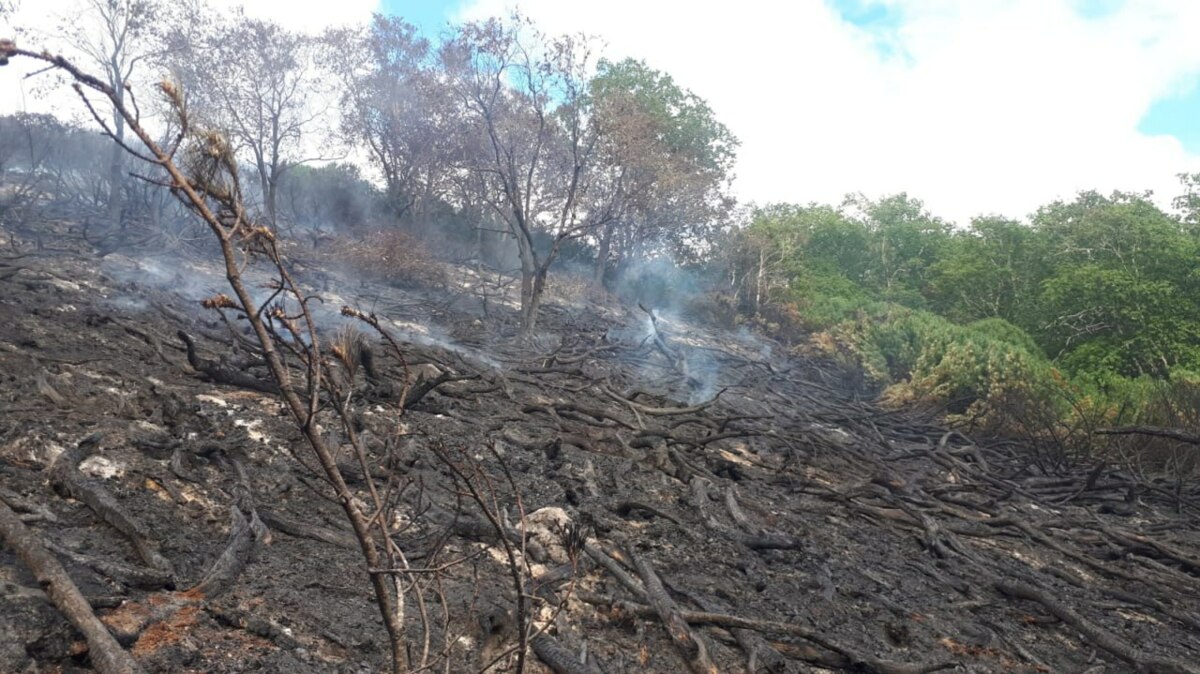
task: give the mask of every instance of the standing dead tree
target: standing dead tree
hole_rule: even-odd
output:
[[[125,153],[120,146],[129,139],[126,121],[119,108],[132,104],[129,86],[139,68],[160,49],[153,18],[158,17],[167,9],[152,0],[88,0],[83,6],[91,21],[71,21],[63,36],[70,41],[88,63],[101,70],[104,83],[113,91],[112,106],[105,111],[114,140],[118,141],[108,158],[106,208],[106,218],[111,229],[124,225],[123,216],[127,170]]]
[[[430,42],[420,36],[416,28],[400,19],[377,15],[368,29],[352,29],[334,32],[326,36],[329,66],[343,84],[341,95],[341,129],[347,141],[365,148],[371,162],[383,178],[389,211],[398,221],[405,222],[427,215],[437,204],[449,185],[448,176],[458,161],[460,137],[457,133],[459,112],[451,93],[440,81],[432,66]]]
[[[496,20],[464,24],[441,48],[440,57],[452,90],[467,112],[465,136],[481,136],[477,152],[466,160],[467,171],[478,175],[483,201],[516,241],[521,268],[521,333],[526,336],[534,332],[549,269],[567,241],[585,236],[614,216],[606,208],[587,210],[588,196],[596,183],[601,131],[593,115],[586,85],[593,49],[588,38],[567,36],[551,40],[526,34],[532,30],[518,18],[509,24]]]
[[[279,187],[290,170],[319,158],[306,156],[303,139],[314,134],[325,111],[320,97],[325,85],[315,59],[322,47],[316,38],[288,30],[275,22],[251,18],[238,14],[229,20],[197,12],[190,30],[176,31],[171,37],[171,47],[165,60],[173,72],[178,73],[186,89],[194,119],[221,128],[251,167],[261,196],[262,215],[271,227],[279,227]]]

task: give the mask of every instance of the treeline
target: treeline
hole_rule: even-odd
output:
[[[1071,201],[1056,201],[1040,208],[1025,222],[999,217],[979,217],[958,229],[928,212],[920,201],[902,194],[876,200],[855,196],[838,205],[775,205],[754,209],[747,227],[737,232],[728,265],[735,298],[742,311],[783,336],[816,333],[816,347],[855,360],[899,402],[937,402],[971,423],[1062,430],[1085,420],[1092,426],[1134,422],[1184,426],[1200,422],[1200,179],[1200,175],[1185,175],[1172,213],[1162,210],[1148,194],[1083,192]]]

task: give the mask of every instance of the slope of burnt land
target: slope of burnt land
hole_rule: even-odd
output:
[[[318,318],[331,334],[343,326],[342,304],[373,312],[396,337],[407,362],[373,348],[377,380],[412,375],[407,411],[399,419],[395,391],[358,373],[360,395],[378,397],[356,420],[376,469],[400,483],[397,510],[409,523],[397,538],[413,566],[438,571],[408,603],[413,653],[433,650],[439,671],[514,671],[512,553],[525,576],[533,638],[525,670],[571,672],[927,672],[1197,672],[1200,655],[1200,550],[1194,494],[1165,493],[1106,466],[1042,475],[1014,442],[979,443],[907,411],[879,409],[854,384],[856,376],[828,362],[795,355],[753,335],[709,330],[663,313],[554,295],[532,340],[515,339],[515,309],[470,270],[450,268],[443,289],[403,290],[322,271],[298,252],[296,271],[322,299]],[[0,263],[0,497],[66,567],[99,616],[146,672],[367,672],[386,668],[387,642],[355,542],[295,427],[284,414],[234,312],[223,317],[198,305],[224,281],[203,252],[173,258],[36,250],[16,240]],[[0,672],[88,671],[87,645],[43,594],[10,546],[0,552]],[[472,504],[452,466],[473,470],[499,521],[493,525]],[[352,489],[367,489],[368,480],[345,453]],[[225,562],[242,541],[252,550],[242,565]],[[191,366],[180,331],[194,344]],[[429,639],[416,618],[429,615]]]

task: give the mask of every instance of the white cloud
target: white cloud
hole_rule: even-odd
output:
[[[717,114],[742,140],[736,189],[744,200],[837,201],[849,191],[874,195],[902,190],[924,199],[935,212],[962,221],[982,211],[1021,217],[1052,198],[1069,198],[1080,189],[1154,189],[1165,201],[1176,192],[1175,173],[1200,170],[1200,157],[1187,153],[1173,137],[1145,137],[1136,124],[1154,100],[1178,90],[1200,75],[1200,4],[1191,0],[1129,0],[1115,13],[1099,19],[1082,19],[1065,0],[885,0],[903,19],[892,38],[902,55],[888,60],[877,54],[872,34],[843,21],[829,6],[817,0],[788,3],[752,0],[718,6],[684,1],[611,0],[588,4],[550,0],[522,0],[521,10],[551,32],[587,31],[607,39],[609,56],[643,58],[709,100]],[[513,5],[506,0],[477,0],[461,12],[464,19],[504,13]]]

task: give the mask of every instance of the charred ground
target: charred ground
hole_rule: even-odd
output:
[[[695,669],[702,649],[718,671],[1196,672],[1200,653],[1200,549],[1193,493],[1168,493],[1101,464],[1045,475],[1034,469],[1019,443],[970,439],[912,411],[879,408],[853,372],[751,335],[719,331],[615,301],[597,303],[579,294],[551,293],[534,339],[517,340],[517,309],[471,269],[448,267],[439,288],[400,289],[324,271],[317,254],[297,249],[288,257],[322,303],[318,317],[330,335],[351,321],[337,314],[343,304],[376,315],[397,338],[415,381],[399,418],[396,391],[357,372],[358,391],[378,399],[357,421],[378,468],[403,482],[400,511],[412,521],[397,538],[416,566],[443,569],[425,610],[447,618],[432,640],[447,647],[445,671],[478,671],[499,654],[492,671],[512,671],[514,589],[497,529],[516,533],[535,625],[549,638],[534,642],[527,671],[674,672]],[[0,276],[0,496],[57,555],[104,622],[147,671],[379,671],[387,665],[386,639],[353,538],[235,319],[200,308],[199,299],[221,290],[223,279],[210,255],[198,249],[175,257],[96,255],[60,226],[40,250],[27,237],[7,231]],[[87,671],[87,648],[10,549],[0,552],[0,671]],[[502,522],[494,528],[468,503],[456,469],[476,471]],[[375,379],[398,381],[406,364],[373,347]],[[237,540],[257,541],[245,566],[221,566]],[[241,540],[237,527],[261,527],[267,528]],[[196,344],[191,365],[180,332]]]

